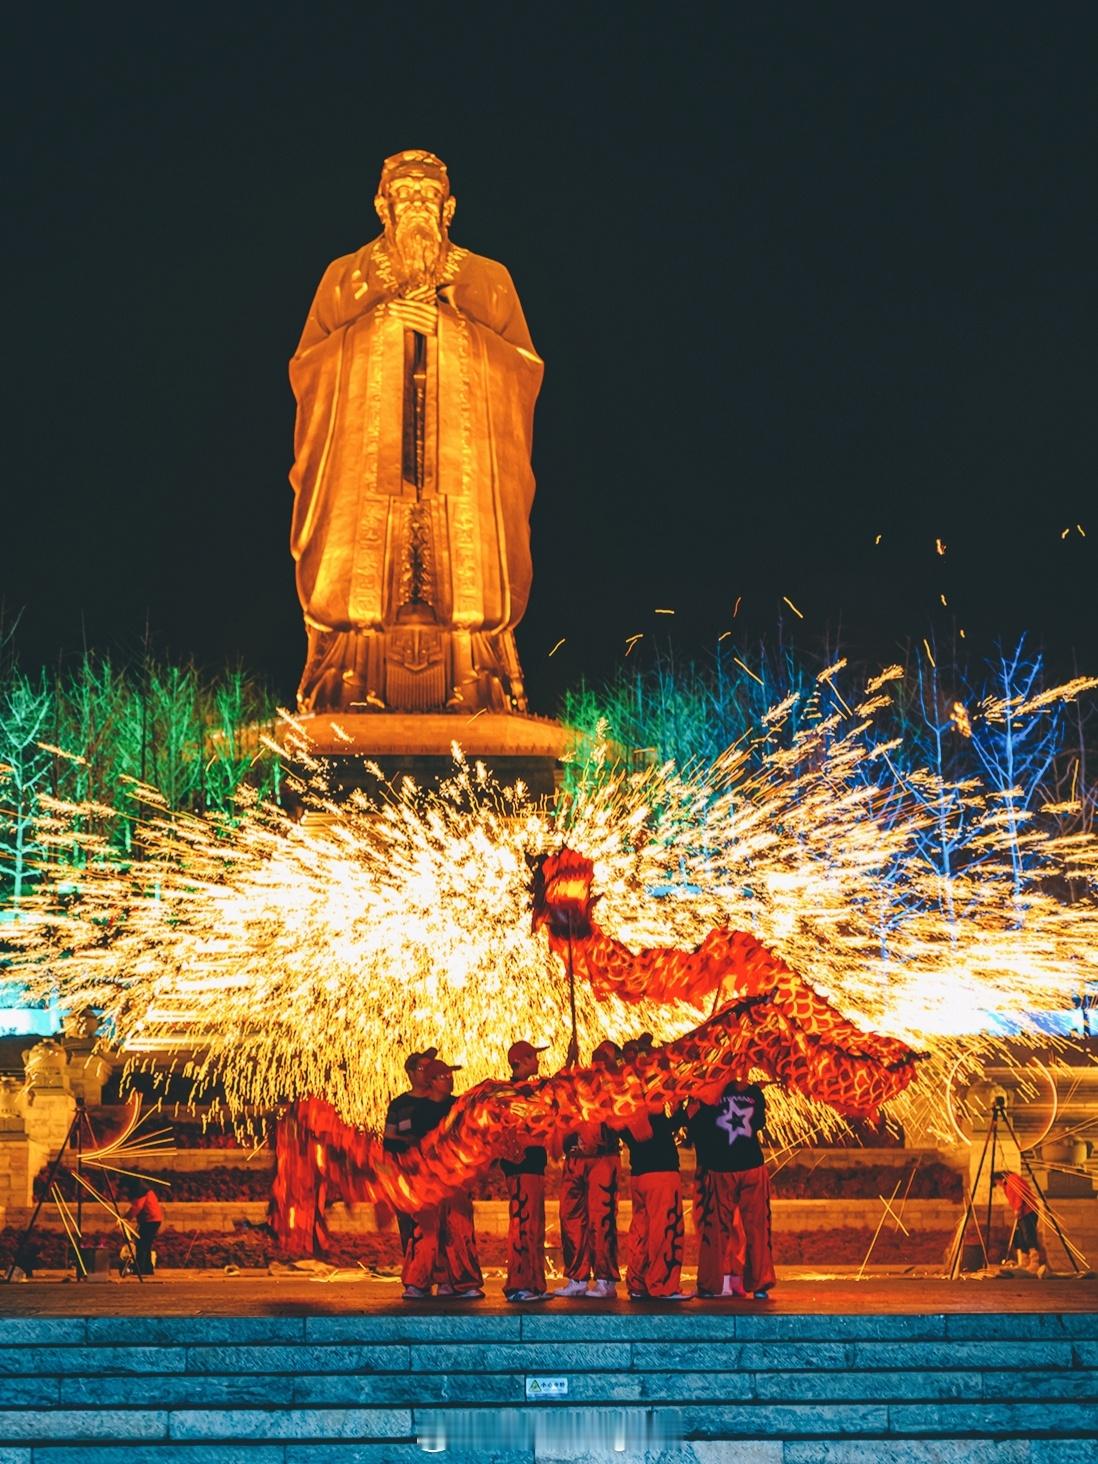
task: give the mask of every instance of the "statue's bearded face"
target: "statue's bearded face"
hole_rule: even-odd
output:
[[[403,174],[392,180],[379,200],[379,211],[395,267],[403,282],[415,284],[435,284],[441,271],[445,244],[454,201],[446,197],[445,188],[436,178]]]

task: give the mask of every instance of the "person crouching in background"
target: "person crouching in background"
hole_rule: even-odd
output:
[[[122,1187],[126,1196],[131,1202],[127,1218],[137,1226],[134,1268],[137,1275],[152,1276],[154,1272],[152,1249],[153,1242],[162,1225],[164,1215],[162,1206],[153,1186],[139,1177],[129,1176],[124,1179]]]
[[[1042,1280],[1047,1273],[1048,1267],[1047,1256],[1037,1231],[1038,1203],[1034,1191],[1022,1175],[1011,1171],[997,1171],[993,1176],[993,1183],[1000,1186],[1004,1197],[1014,1216],[1014,1225],[1007,1251],[1016,1253],[1018,1265],[1035,1273]]]

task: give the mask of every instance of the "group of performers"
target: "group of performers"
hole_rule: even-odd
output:
[[[515,1303],[546,1301],[552,1296],[605,1300],[616,1298],[619,1278],[617,1215],[622,1144],[629,1154],[632,1216],[627,1242],[626,1283],[629,1299],[690,1300],[696,1294],[683,1290],[684,1219],[678,1136],[694,1148],[697,1160],[695,1224],[699,1237],[697,1296],[765,1300],[776,1279],[772,1260],[769,1181],[759,1139],[766,1122],[765,1096],[757,1084],[731,1082],[713,1103],[690,1102],[669,1113],[664,1108],[637,1116],[621,1130],[604,1123],[581,1128],[565,1137],[559,1207],[564,1283],[553,1292],[547,1290],[545,1264],[545,1173],[549,1157],[543,1145],[529,1145],[520,1155],[500,1160],[510,1200],[505,1298]],[[462,1191],[413,1215],[398,1212],[405,1300],[423,1299],[433,1294],[471,1300],[484,1296],[470,1195]],[[455,1066],[442,1061],[434,1048],[410,1055],[405,1064],[411,1087],[390,1103],[385,1126],[385,1149],[394,1156],[405,1152],[440,1124],[452,1105]],[[650,1034],[621,1046],[606,1040],[593,1051],[592,1064],[611,1074],[653,1044]],[[520,1039],[507,1052],[513,1083],[538,1078],[541,1047]]]

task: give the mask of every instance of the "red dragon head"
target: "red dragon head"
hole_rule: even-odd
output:
[[[532,928],[535,932],[546,925],[553,935],[564,938],[584,939],[592,934],[591,913],[598,896],[590,894],[594,867],[589,859],[563,845],[559,853],[540,855],[531,860]]]

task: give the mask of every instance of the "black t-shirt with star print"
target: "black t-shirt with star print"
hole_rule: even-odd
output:
[[[759,1167],[765,1162],[757,1135],[766,1126],[765,1099],[761,1088],[755,1084],[730,1084],[716,1104],[702,1104],[688,1123],[688,1139],[695,1149],[698,1168],[724,1172],[739,1172]]]

